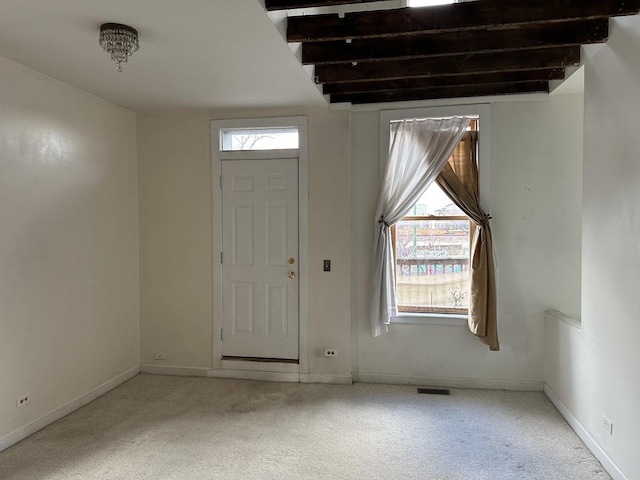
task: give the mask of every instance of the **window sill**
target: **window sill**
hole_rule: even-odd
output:
[[[413,324],[434,325],[457,326],[468,326],[468,315],[450,314],[402,313],[397,316],[391,318],[391,323],[396,324]]]

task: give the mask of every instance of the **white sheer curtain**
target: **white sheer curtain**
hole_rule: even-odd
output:
[[[373,299],[371,315],[371,328],[372,336],[376,337],[387,332],[390,318],[397,315],[397,309],[394,268],[394,255],[390,227],[395,224],[408,213],[411,208],[437,176],[448,160],[470,123],[470,117],[451,117],[447,118],[416,119],[400,121],[391,123],[391,131],[389,157],[382,184],[376,212],[376,227],[374,240],[372,261]]]

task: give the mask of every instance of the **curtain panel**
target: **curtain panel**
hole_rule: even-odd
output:
[[[389,157],[382,183],[375,218],[376,225],[372,253],[372,290],[371,333],[374,338],[387,332],[392,317],[397,315],[397,304],[395,282],[395,265],[391,231],[391,227],[409,212],[411,208],[438,175],[465,133],[470,121],[469,117],[452,117],[448,118],[415,119],[391,122]]]
[[[491,229],[489,223],[490,217],[480,207],[478,190],[477,149],[477,132],[466,132],[462,139],[436,179],[439,185],[457,206],[469,216],[476,226],[471,247],[470,271],[471,287],[468,323],[470,331],[494,351],[499,351],[497,324],[495,277]]]

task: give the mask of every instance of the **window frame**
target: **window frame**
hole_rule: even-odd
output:
[[[479,127],[482,131],[478,138],[478,167],[480,203],[485,211],[490,212],[490,165],[491,151],[490,147],[491,131],[491,104],[474,104],[470,105],[412,108],[396,110],[380,110],[380,176],[382,180],[388,159],[390,136],[390,126],[392,122],[416,118],[439,118],[455,116],[473,116],[478,118]],[[453,325],[467,326],[468,314],[459,313],[424,313],[398,312],[397,316],[391,318],[391,323],[404,324]],[[393,240],[395,244],[395,232]]]

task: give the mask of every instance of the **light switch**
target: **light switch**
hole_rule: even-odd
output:
[[[332,271],[331,270],[331,260],[323,260],[323,271],[328,272]]]

